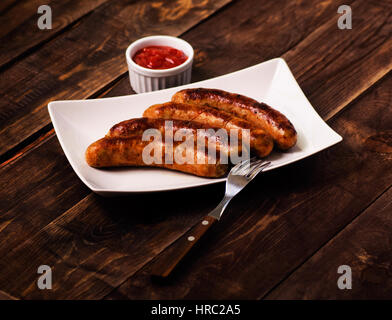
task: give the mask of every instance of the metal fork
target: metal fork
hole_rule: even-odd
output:
[[[166,250],[155,259],[151,268],[151,274],[154,276],[167,277],[194,246],[211,227],[214,223],[220,219],[224,211],[231,199],[243,189],[257,174],[270,165],[270,162],[266,162],[255,158],[252,158],[239,163],[233,167],[229,173],[226,184],[226,191],[224,197],[215,209],[214,209],[197,224],[194,226]]]

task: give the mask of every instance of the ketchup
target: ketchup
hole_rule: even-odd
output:
[[[134,62],[143,67],[151,69],[167,69],[175,67],[185,62],[188,57],[181,51],[171,47],[167,46],[148,46],[136,52],[136,53],[133,57]]]

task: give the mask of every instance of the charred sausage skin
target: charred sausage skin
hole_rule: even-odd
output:
[[[271,136],[278,147],[282,150],[286,150],[294,146],[297,140],[297,134],[293,125],[283,114],[267,105],[245,96],[216,89],[198,88],[193,89],[185,89],[180,91],[173,95],[172,100],[174,102],[201,105],[206,105],[229,112],[238,117],[247,120],[256,126],[264,129]]]
[[[85,156],[87,164],[93,167],[98,168],[110,167],[133,166],[158,167],[179,171],[192,174],[203,177],[215,178],[224,176],[228,170],[228,165],[220,163],[218,158],[216,163],[208,164],[208,153],[204,151],[195,151],[195,163],[191,164],[186,163],[180,164],[175,162],[171,163],[164,163],[165,144],[163,142],[162,163],[158,163],[146,164],[143,160],[143,150],[149,142],[147,141],[142,141],[142,136],[135,135],[128,138],[111,138],[105,137],[91,144],[86,151]],[[197,164],[196,157],[205,158],[205,164]],[[173,146],[174,152],[178,144]]]
[[[242,150],[242,145],[232,145],[227,141],[223,141],[221,136],[213,134],[222,128],[216,127],[212,127],[206,124],[202,124],[197,122],[184,120],[156,118],[151,118],[143,117],[141,118],[136,118],[123,121],[113,126],[106,135],[106,137],[111,138],[119,137],[124,138],[128,138],[137,135],[141,135],[148,129],[157,129],[164,138],[166,134],[166,122],[170,121],[174,135],[181,130],[186,130],[186,134],[192,134],[196,144],[199,140],[204,140],[204,145],[216,148],[216,151],[225,153],[230,158],[230,153],[234,152],[237,154],[241,154]],[[206,131],[213,128],[213,132]],[[238,138],[241,139],[241,133]],[[229,132],[226,131],[228,136]]]
[[[228,164],[221,163],[219,151],[223,149],[223,151],[228,157],[233,150],[229,145],[217,139],[214,145],[217,151],[215,164],[211,159],[207,149],[199,150],[196,144],[194,146],[194,156],[193,163],[187,163],[179,164],[174,161],[171,163],[165,163],[164,155],[167,150],[165,142],[165,119],[136,118],[121,122],[113,126],[109,131],[105,137],[91,144],[87,149],[85,155],[87,164],[97,168],[127,166],[138,166],[159,167],[193,174],[198,176],[215,178],[224,176],[228,170]],[[162,156],[161,163],[146,164],[143,159],[143,150],[151,142],[142,140],[143,132],[148,129],[157,129],[162,135],[162,142],[160,146],[162,151]],[[197,129],[204,128],[211,128],[208,126],[202,126],[198,123],[186,121],[172,120],[173,135],[179,130],[186,130],[187,134],[193,134],[195,142],[199,139],[207,139],[210,136]],[[173,142],[173,154],[175,154],[177,148],[183,141]],[[208,141],[206,140],[205,145],[208,146]],[[242,150],[236,150],[237,153]]]
[[[259,157],[264,157],[270,154],[274,145],[272,139],[263,129],[257,128],[249,121],[233,116],[231,113],[208,106],[187,104],[172,102],[168,102],[166,103],[154,105],[145,110],[143,117],[162,119],[169,119],[186,120],[199,123],[202,125],[221,128],[228,130],[235,129],[239,130],[241,134],[248,131],[241,131],[244,129],[249,129],[249,138],[251,151]]]

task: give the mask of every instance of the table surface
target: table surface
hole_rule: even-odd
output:
[[[392,111],[392,2],[363,0],[283,1],[236,0],[118,1],[101,0],[77,1],[3,0],[1,4],[0,99],[0,203],[0,298],[11,299],[184,299],[339,299],[392,298]],[[224,194],[224,184],[172,192],[134,195],[122,198],[103,198],[94,194],[78,179],[61,149],[47,112],[47,102],[60,99],[87,99],[131,94],[124,52],[130,42],[150,34],[167,34],[181,37],[193,45],[196,53],[192,81],[198,81],[232,72],[279,56],[285,59],[307,97],[323,119],[344,138],[342,142],[307,159],[260,176],[232,201],[224,217],[167,281],[156,281],[149,276],[152,262],[215,206]],[[37,7],[47,3],[53,12],[52,29],[39,31]],[[37,285],[39,265],[51,266],[53,282],[51,290],[39,290]],[[352,29],[338,29],[338,7],[344,3],[352,8]],[[340,265],[350,265],[352,276],[352,289],[340,290],[337,285]]]

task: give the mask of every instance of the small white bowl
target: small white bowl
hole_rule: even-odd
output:
[[[194,53],[192,46],[187,42],[179,38],[161,35],[142,38],[132,43],[127,49],[125,53],[129,71],[129,76],[131,85],[135,92],[140,93],[153,91],[182,85],[190,83]],[[179,50],[183,51],[188,58],[185,62],[180,65],[173,68],[165,69],[153,69],[145,68],[135,63],[132,58],[137,51],[148,46],[169,46]]]

